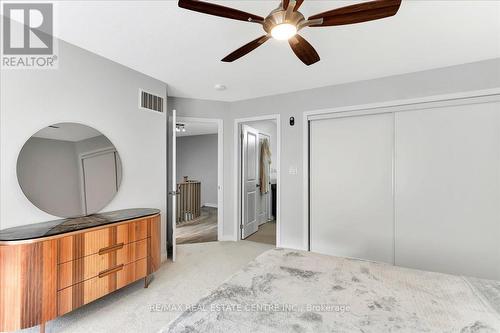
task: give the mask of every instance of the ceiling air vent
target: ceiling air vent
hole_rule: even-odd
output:
[[[162,113],[164,112],[164,98],[147,92],[141,89],[139,92],[140,106],[140,108],[154,111]]]

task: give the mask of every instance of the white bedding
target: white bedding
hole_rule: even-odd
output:
[[[500,332],[500,282],[475,279],[409,269],[378,263],[316,254],[308,252],[280,249],[274,249],[263,254],[170,324],[162,332],[438,332],[485,333]]]

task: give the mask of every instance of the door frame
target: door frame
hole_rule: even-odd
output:
[[[217,241],[223,240],[223,228],[224,206],[223,208],[224,192],[223,180],[224,173],[223,166],[224,158],[223,154],[224,152],[223,145],[224,141],[223,134],[223,119],[217,118],[208,118],[186,117],[178,115],[176,118],[176,122],[196,122],[217,124],[217,129],[218,138],[217,150],[218,154],[217,161],[217,185],[218,183],[217,196]]]
[[[303,188],[304,192],[303,201],[303,249],[310,252],[310,184],[309,180],[310,148],[310,121],[315,120],[378,114],[383,113],[392,113],[418,110],[423,109],[454,106],[454,105],[477,104],[492,102],[497,102],[500,95],[500,89],[490,89],[448,94],[428,96],[420,98],[396,100],[392,101],[366,104],[343,107],[305,111],[302,116],[302,122],[303,144],[302,152],[303,162]]]
[[[233,179],[234,185],[233,192],[234,222],[234,226],[233,241],[241,241],[241,234],[240,230],[241,222],[241,171],[239,167],[241,162],[241,157],[240,153],[241,149],[241,125],[248,122],[270,120],[275,120],[277,128],[277,141],[276,164],[277,174],[276,178],[277,188],[277,196],[276,201],[277,205],[276,210],[276,247],[281,247],[281,227],[281,214],[280,210],[281,202],[281,182],[280,178],[281,162],[281,130],[280,113],[260,116],[234,119],[234,146],[233,169]]]

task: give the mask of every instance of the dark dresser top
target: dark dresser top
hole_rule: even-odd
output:
[[[19,241],[24,241],[53,236],[100,226],[159,214],[161,210],[146,208],[138,208],[136,209],[128,209],[102,213],[81,217],[56,220],[26,225],[0,230],[0,242]]]

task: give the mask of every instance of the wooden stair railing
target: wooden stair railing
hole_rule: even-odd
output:
[[[186,181],[177,184],[178,189],[177,206],[177,224],[188,221],[198,218],[201,214],[201,182],[194,180],[184,180]]]

